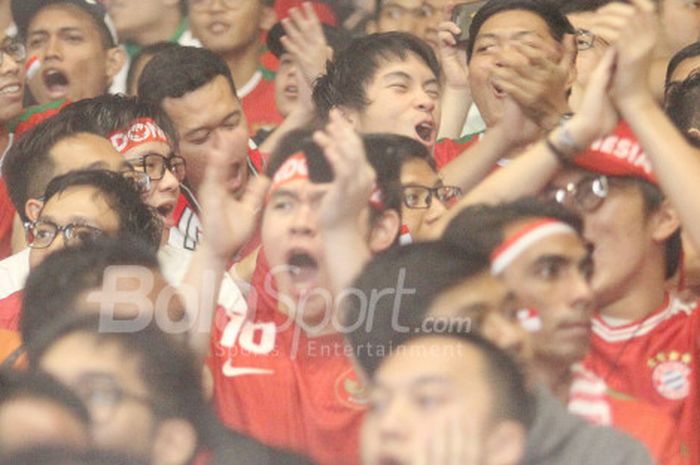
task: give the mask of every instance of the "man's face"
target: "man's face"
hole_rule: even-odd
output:
[[[145,203],[156,210],[166,229],[175,225],[173,214],[180,192],[179,181],[166,166],[161,179],[151,179],[151,189],[142,196]],[[123,155],[126,161],[138,171],[149,171],[153,168],[144,165],[157,165],[163,162],[159,157],[169,160],[175,155],[169,144],[158,141],[151,141],[139,145],[127,151]]]
[[[279,113],[285,117],[296,107],[299,97],[299,71],[290,54],[286,53],[280,57],[279,66],[275,79],[275,100]]]
[[[437,33],[440,22],[446,19],[445,14],[445,8],[451,2],[447,0],[384,0],[377,21],[377,32],[389,32],[398,31],[411,33],[426,41],[434,50],[437,55],[439,43]],[[465,3],[474,3],[469,1]]]
[[[23,63],[15,61],[8,53],[0,52],[2,55],[2,63],[0,66],[0,125],[7,123],[22,112],[23,107],[24,85],[24,80]]]
[[[60,193],[55,195],[46,202],[39,215],[39,221],[50,222],[61,228],[71,224],[76,225],[83,225],[98,229],[108,236],[116,237],[119,231],[120,224],[118,215],[109,204],[102,193],[93,186],[73,186]],[[67,246],[64,237],[58,232],[52,243],[46,248],[31,248],[30,253],[30,267],[34,268],[48,255]]]
[[[485,271],[468,279],[441,294],[434,301],[428,313],[429,317],[456,319],[468,319],[471,330],[476,332],[513,356],[525,368],[531,361],[533,356],[532,345],[529,334],[524,330],[517,318],[517,310],[521,307],[513,294],[502,281],[492,276],[489,271]]]
[[[380,66],[374,77],[365,88],[366,99],[370,103],[361,111],[350,110],[350,116],[356,120],[356,129],[362,133],[374,133],[383,132],[404,135],[420,142],[431,149],[435,143],[440,122],[440,103],[441,85],[431,70],[420,58],[409,52],[405,60],[392,59]]]
[[[592,309],[593,295],[589,281],[592,274],[592,262],[590,254],[580,237],[572,231],[549,236],[531,246],[513,261],[504,271],[502,276],[506,284],[518,297],[520,302],[529,308],[536,309],[539,314],[542,325],[536,337],[532,338],[535,351],[538,356],[551,361],[562,361],[568,365],[581,360],[587,351],[590,334],[590,314]],[[511,237],[534,220],[533,219],[512,223],[504,230],[504,237]]]
[[[660,246],[653,238],[653,223],[645,211],[644,200],[640,188],[631,180],[616,178],[608,178],[608,194],[599,206],[591,211],[580,210],[584,223],[584,239],[593,245],[593,258],[595,270],[591,283],[597,306],[603,307],[615,301],[636,285],[635,276],[647,267],[652,265],[648,263],[648,257],[653,254],[652,249]],[[570,169],[561,172],[551,183],[552,188],[562,188],[571,183],[575,184],[596,175],[586,171]]]
[[[119,70],[109,64],[108,50],[104,49],[102,36],[98,26],[89,14],[80,8],[69,4],[55,4],[42,8],[32,19],[28,28],[26,44],[28,56],[37,56],[41,62],[41,69],[28,83],[32,94],[39,104],[64,98],[74,101],[101,95],[107,91],[112,77]]]
[[[105,4],[117,30],[117,33],[120,40],[134,40],[151,29],[156,29],[163,18],[166,8],[178,8],[170,2],[165,2],[162,0],[152,0],[145,2],[137,0],[103,0]]]
[[[129,454],[145,459],[151,458],[153,452],[152,447],[157,425],[153,410],[153,401],[140,373],[140,361],[127,353],[115,343],[100,343],[96,335],[83,332],[75,332],[62,337],[53,343],[39,361],[40,367],[57,378],[73,390],[84,401],[93,419],[91,430],[94,445],[100,448],[128,451]]]
[[[225,2],[218,0],[213,1],[207,0],[189,0],[189,20],[193,35],[202,42],[203,46],[219,54],[225,54],[245,49],[256,44],[258,40],[265,11],[261,0],[240,0]]]
[[[659,9],[659,13],[663,36],[668,48],[667,52],[672,54],[680,50],[684,47],[700,39],[700,3],[696,1],[680,0],[663,0]]]
[[[401,213],[403,224],[407,226],[412,238],[418,241],[436,239],[439,232],[435,230],[435,226],[446,210],[446,206],[433,194],[429,208],[409,208],[404,200],[402,206]],[[403,164],[401,168],[401,183],[404,189],[404,197],[420,194],[416,188],[426,187],[431,188],[441,186],[442,181],[434,170],[424,160],[414,159]]]
[[[112,171],[123,171],[129,169],[128,164],[107,139],[90,133],[80,133],[62,140],[52,147],[50,154],[54,169],[54,178],[70,171],[84,169],[104,169]]]
[[[475,435],[479,444],[483,445],[488,439],[494,422],[492,415],[493,396],[484,375],[485,370],[483,356],[471,346],[454,339],[436,336],[416,339],[386,358],[379,367],[370,386],[369,410],[365,416],[361,437],[363,463],[367,465],[393,464],[400,465],[414,463],[421,450],[425,450],[424,444],[443,440],[451,421],[468,422],[471,427],[462,429],[463,436],[450,438],[462,444],[473,444]],[[483,457],[478,457],[473,463],[483,463]]]
[[[492,70],[496,67],[502,66],[499,54],[508,51],[514,42],[529,43],[536,38],[543,40],[554,49],[558,49],[558,44],[551,36],[546,22],[534,13],[520,10],[513,10],[495,14],[484,22],[476,36],[473,51],[469,65],[469,80],[473,98],[487,126],[492,127],[499,121],[503,113],[503,105],[506,93],[492,83]]]
[[[207,154],[214,148],[220,148],[228,151],[231,164],[229,175],[229,190],[241,193],[247,184],[248,174],[246,161],[248,152],[248,134],[247,123],[239,101],[234,94],[228,81],[224,76],[218,76],[198,89],[178,98],[165,98],[162,104],[163,108],[174,123],[180,136],[180,153],[187,161],[187,179],[196,194],[203,178],[206,165]]]

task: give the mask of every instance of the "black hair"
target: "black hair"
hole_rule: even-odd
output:
[[[688,130],[692,128],[700,129],[700,112],[698,111],[696,103],[700,97],[700,71],[696,71],[691,74],[683,81],[670,83],[666,89],[664,107],[668,116],[677,128],[687,137]]]
[[[331,109],[335,107],[344,107],[362,111],[369,103],[366,93],[366,88],[384,63],[393,60],[405,60],[409,54],[415,55],[429,67],[439,82],[441,74],[439,63],[435,54],[429,45],[414,35],[402,32],[387,32],[374,34],[354,39],[327,64],[326,73],[317,79],[313,91],[313,99],[319,116],[325,121]]]
[[[32,368],[39,366],[44,355],[59,341],[74,334],[83,334],[91,336],[97,346],[116,345],[124,354],[124,360],[138,360],[138,374],[146,387],[154,415],[161,420],[172,418],[181,418],[190,422],[198,434],[198,444],[208,444],[208,433],[213,414],[204,399],[201,368],[194,354],[183,340],[177,339],[164,332],[153,323],[138,331],[111,330],[109,322],[104,323],[98,314],[71,314],[51,323],[27,348],[28,361]]]
[[[61,112],[43,121],[33,128],[14,143],[3,159],[2,174],[5,179],[9,195],[22,221],[28,221],[25,211],[26,202],[31,198],[39,198],[44,192],[48,183],[54,176],[55,166],[50,153],[54,146],[63,140],[75,136],[80,133],[89,131],[92,123],[72,112]]]
[[[222,58],[215,53],[205,48],[180,46],[161,51],[154,56],[145,67],[139,80],[138,93],[140,97],[160,105],[165,98],[179,98],[206,85],[219,76],[223,76],[229,84],[234,96],[237,96],[236,89],[231,72]]]
[[[671,82],[671,77],[678,66],[684,61],[688,59],[700,56],[700,41],[689,44],[679,51],[675,53],[669,62],[667,69],[665,80],[665,86],[668,86]]]
[[[19,325],[23,343],[31,344],[48,324],[59,319],[64,315],[78,311],[78,300],[84,292],[102,287],[106,269],[111,266],[138,266],[157,271],[159,266],[156,254],[137,240],[117,240],[109,238],[99,238],[94,242],[59,250],[46,257],[38,266],[31,270],[24,288],[20,321]]]
[[[81,186],[90,186],[96,188],[119,217],[119,232],[117,237],[124,238],[135,238],[143,242],[145,246],[154,251],[159,248],[163,225],[153,209],[145,204],[132,183],[117,172],[102,170],[86,170],[71,172],[53,179],[47,187],[44,195],[46,203],[54,196],[72,187]]]
[[[85,405],[72,391],[50,375],[40,370],[28,372],[5,369],[0,372],[0,411],[3,405],[18,399],[29,399],[44,400],[62,406],[68,411],[87,428],[90,421],[90,415]]]
[[[162,41],[147,45],[143,47],[133,56],[129,65],[126,82],[126,88],[127,90],[131,89],[134,84],[134,74],[140,63],[144,59],[152,57],[161,52],[179,47],[179,44],[171,42]],[[186,0],[183,0],[183,1],[186,6]]]
[[[382,194],[382,201],[384,208],[394,210],[400,214],[402,199],[400,180],[400,161],[395,155],[396,151],[401,150],[402,137],[389,134],[372,134],[362,136],[368,161],[375,171],[377,186]],[[303,153],[307,162],[310,180],[314,183],[330,183],[333,179],[333,171],[322,150],[312,139],[312,132],[307,130],[299,130],[285,136],[271,157],[266,169],[266,176],[273,178],[275,174],[288,158],[299,152]],[[370,221],[374,221],[379,217],[379,213],[375,209],[371,209]]]
[[[590,12],[594,12],[598,9],[617,0],[554,0],[553,2],[558,8],[561,13],[565,15],[575,13]]]
[[[482,374],[493,396],[491,407],[493,420],[512,420],[518,422],[527,429],[532,425],[535,413],[533,399],[528,390],[525,377],[515,361],[504,351],[488,340],[476,333],[463,331],[446,330],[446,332],[437,334],[420,330],[412,334],[399,345],[403,346],[420,341],[421,339],[434,337],[449,338],[469,346],[477,350],[482,358],[483,370]],[[400,352],[400,348],[395,351]]]
[[[390,249],[376,255],[364,268],[353,284],[354,293],[343,300],[341,315],[346,337],[360,366],[371,377],[386,354],[386,350],[366,350],[370,347],[379,348],[396,347],[421,328],[433,301],[442,293],[487,270],[489,262],[486,256],[467,251],[455,245],[442,241],[415,243]],[[397,302],[395,298],[400,288],[405,290]],[[392,291],[387,297],[387,291]]]
[[[559,10],[556,5],[547,0],[491,0],[480,8],[474,17],[469,29],[469,37],[471,38],[467,46],[467,56],[469,61],[472,57],[475,40],[481,28],[486,21],[493,16],[504,12],[517,10],[526,11],[534,14],[541,18],[547,25],[551,35],[556,41],[561,43],[566,34],[574,34],[575,30],[571,23]]]
[[[505,240],[504,231],[510,225],[521,220],[540,218],[553,218],[570,226],[581,236],[583,229],[582,219],[575,213],[554,202],[546,202],[533,198],[523,198],[512,202],[495,205],[480,204],[468,207],[459,212],[450,222],[443,233],[443,239],[459,246],[477,251],[488,256]]]
[[[174,149],[177,149],[178,137],[177,132],[169,116],[157,105],[137,97],[131,97],[120,94],[107,94],[92,98],[80,100],[66,107],[63,111],[70,115],[74,114],[76,118],[82,117],[86,122],[85,132],[89,132],[106,138],[115,131],[125,129],[138,118],[152,118],[165,133]]]
[[[68,447],[50,446],[42,446],[23,449],[6,457],[0,457],[0,465],[149,465],[131,455],[125,455],[120,452],[97,449],[80,450]]]

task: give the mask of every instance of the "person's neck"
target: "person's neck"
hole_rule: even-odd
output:
[[[287,307],[285,300],[287,299],[279,299],[278,301],[277,310],[288,317],[294,319],[295,324],[303,331],[307,338],[317,338],[337,334],[337,331],[333,323],[334,319],[333,317],[329,318],[327,316],[320,321],[309,321],[299,314],[299,310],[293,310]],[[300,313],[304,313],[303,308]],[[326,309],[327,313],[330,310]]]
[[[232,74],[235,85],[239,90],[248,83],[260,67],[259,58],[260,52],[258,42],[256,41],[241,49],[229,52],[224,58]]]
[[[601,315],[623,320],[632,321],[640,320],[648,316],[662,305],[666,296],[666,292],[663,261],[661,261],[661,265],[652,266],[650,265],[660,263],[652,260],[641,264],[639,273],[627,280],[627,284],[620,287],[616,290],[618,297],[607,303],[601,303],[599,310]]]
[[[178,29],[182,20],[182,16],[177,8],[166,8],[160,21],[153,27],[148,27],[134,35],[130,41],[142,46],[150,45],[159,42],[170,41],[173,37]]]
[[[4,125],[0,124],[0,160],[1,160],[10,143],[10,136],[9,132],[5,129]]]
[[[573,380],[573,374],[571,368],[572,364],[544,357],[536,357],[531,369],[533,377],[537,384],[547,386],[553,395],[561,401],[563,405],[567,405],[569,401],[570,390]]]

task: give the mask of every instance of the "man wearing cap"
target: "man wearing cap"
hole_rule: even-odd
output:
[[[103,94],[107,92],[114,76],[121,70],[125,60],[124,52],[118,45],[118,41],[114,27],[103,5],[95,0],[12,0],[13,15],[19,34],[27,48],[28,62],[36,67],[29,79],[28,86],[34,103],[42,104],[61,99],[78,100]]]

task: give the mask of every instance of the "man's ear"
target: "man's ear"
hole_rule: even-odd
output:
[[[33,222],[38,220],[39,215],[45,203],[37,199],[29,198],[25,204],[25,214],[29,220]]]
[[[650,219],[652,228],[651,232],[653,240],[658,243],[664,243],[681,225],[679,215],[666,198],[654,213]]]
[[[485,465],[514,465],[520,462],[524,453],[526,437],[526,430],[522,425],[513,421],[503,421],[492,430],[486,440],[484,453]]]
[[[394,244],[399,233],[401,224],[400,214],[396,210],[388,209],[383,212],[380,218],[374,221],[369,239],[369,248],[373,255],[387,249]]]
[[[260,29],[268,31],[279,21],[279,19],[273,7],[269,6],[263,5],[262,10],[260,24]]]
[[[197,434],[192,424],[183,419],[177,418],[172,418],[161,421],[158,425],[153,439],[152,460],[153,465],[181,465],[189,462],[196,452],[197,446]]]
[[[111,85],[113,79],[122,69],[126,62],[126,55],[125,51],[121,46],[117,46],[107,50],[106,65],[105,70],[108,80],[109,84]]]

